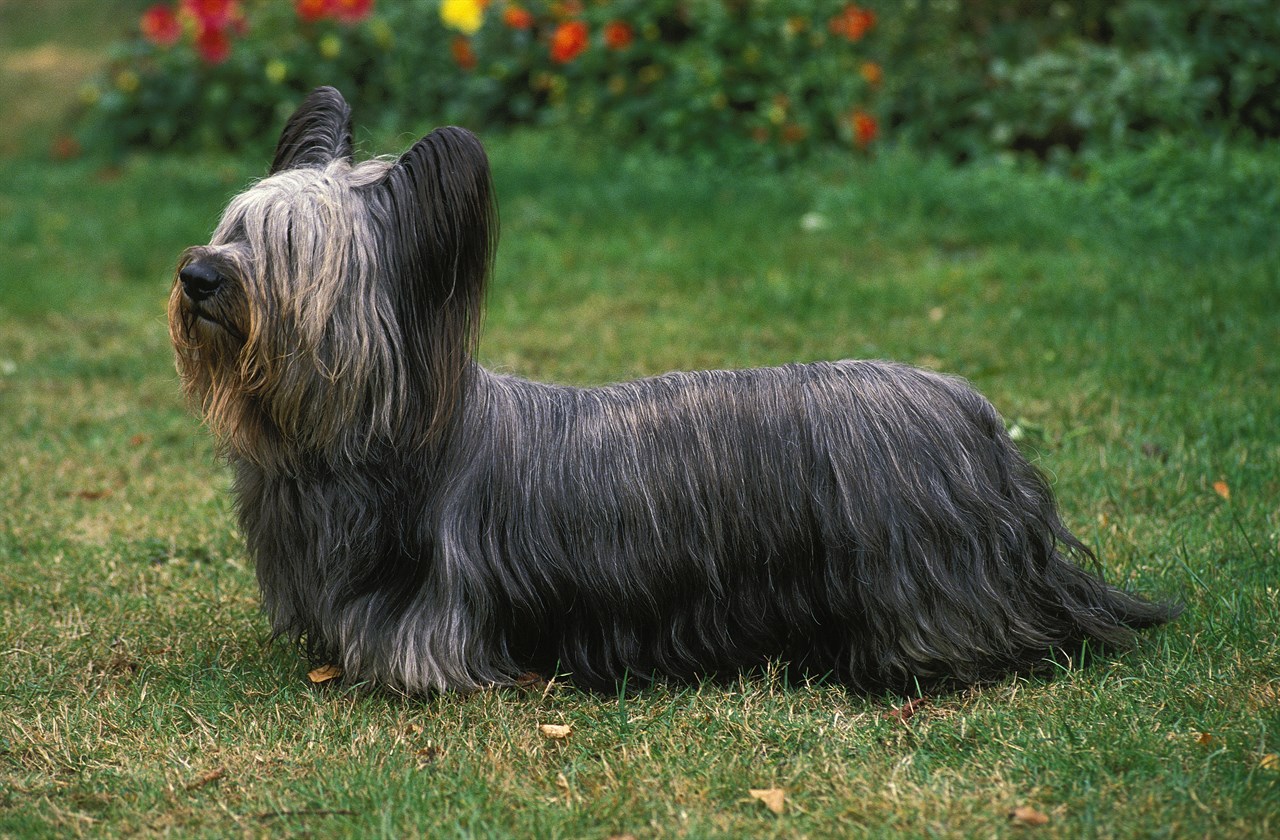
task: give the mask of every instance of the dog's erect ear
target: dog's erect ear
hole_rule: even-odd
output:
[[[428,285],[427,294],[440,300],[458,294],[478,304],[496,247],[498,220],[488,160],[480,141],[468,130],[452,126],[435,129],[411,148],[388,171],[385,182],[393,210],[392,217],[404,267]]]
[[[288,169],[311,166],[323,166],[339,158],[350,158],[353,153],[351,111],[341,93],[332,87],[321,87],[313,90],[286,123],[278,142],[270,171],[270,175]]]
[[[427,403],[412,413],[420,440],[430,440],[445,429],[465,398],[464,380],[477,334],[485,287],[497,241],[498,219],[487,156],[477,137],[462,128],[444,127],[429,133],[388,169],[381,186],[386,215],[383,221],[395,273],[400,322],[404,332],[404,368],[412,396]]]

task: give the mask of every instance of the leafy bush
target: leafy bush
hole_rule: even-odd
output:
[[[270,138],[303,94],[318,84],[335,84],[359,104],[363,121],[380,114],[390,128],[423,118],[482,126],[571,122],[682,153],[724,159],[787,161],[825,144],[865,150],[879,133],[872,106],[883,70],[865,54],[876,28],[876,15],[851,3],[796,0],[621,0],[589,3],[542,0],[384,0],[376,6],[369,0],[182,0],[155,6],[143,16],[140,37],[120,46],[109,74],[87,94],[86,142],[109,148],[238,146]]]
[[[1077,3],[1047,3],[1023,0],[901,0],[894,15],[884,14],[887,62],[896,72],[886,80],[883,109],[888,130],[905,142],[942,151],[961,161],[1002,152],[1029,153],[1040,159],[1061,159],[1151,144],[1164,138],[1205,132],[1280,137],[1280,18],[1270,0],[1083,0]]]

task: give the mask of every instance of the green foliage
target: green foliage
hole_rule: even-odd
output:
[[[1002,152],[1027,153],[1039,159],[1065,160],[1083,153],[1092,159],[1115,150],[1142,146],[1166,136],[1235,133],[1264,137],[1280,136],[1280,17],[1269,0],[1215,0],[1042,3],[1026,0],[902,0],[894,14],[885,13],[888,64],[895,72],[887,77],[884,109],[891,134],[904,140],[941,151],[955,159],[972,159]]]

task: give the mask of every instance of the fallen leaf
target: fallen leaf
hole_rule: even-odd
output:
[[[94,490],[80,490],[75,493],[76,497],[84,500],[95,501],[110,497],[111,491],[103,489],[96,489]]]
[[[749,795],[753,798],[761,802],[773,813],[779,815],[783,814],[785,809],[785,790],[777,788],[771,788],[769,789],[749,789]]]
[[[927,698],[921,697],[911,700],[899,707],[883,713],[881,718],[896,720],[904,724],[922,708],[928,703]]]
[[[572,729],[569,725],[555,724],[543,724],[538,727],[544,736],[550,739],[557,740],[561,740],[566,738],[572,733]]]
[[[1196,743],[1202,746],[1208,746],[1214,743],[1215,738],[1211,733],[1205,732],[1191,732],[1192,736]]]
[[[322,684],[342,676],[343,671],[339,666],[328,664],[312,670],[307,675],[310,682],[314,684]]]
[[[1260,757],[1258,765],[1261,769],[1272,771],[1280,771],[1280,754],[1274,753],[1268,753]]]
[[[1218,495],[1224,499],[1229,500],[1231,496],[1230,488],[1226,482],[1221,480],[1213,482],[1213,489]]]
[[[548,688],[549,684],[547,680],[541,675],[535,672],[525,672],[515,678],[515,686],[519,689],[530,692],[543,692]]]
[[[184,788],[189,791],[199,789],[223,778],[227,772],[224,767],[219,767],[215,769],[207,772],[196,779],[188,783]]]
[[[1010,811],[1007,818],[1012,822],[1023,825],[1036,827],[1048,824],[1051,821],[1047,815],[1030,806],[1020,806]]]

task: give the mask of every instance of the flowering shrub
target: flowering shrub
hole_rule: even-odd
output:
[[[869,56],[879,24],[873,10],[845,0],[384,0],[168,0],[143,13],[138,38],[119,47],[109,73],[87,93],[86,141],[122,146],[233,146],[273,138],[282,120],[311,86],[328,83],[344,90],[368,122],[382,115],[387,128],[418,120],[459,121],[478,127],[569,121],[625,139],[641,138],[657,147],[718,158],[787,161],[821,145],[838,144],[855,151],[868,149],[880,134],[873,103],[884,73]]]
[[[460,0],[441,6],[442,22],[470,44],[469,60],[458,67],[475,82],[473,104],[492,122],[567,120],[622,138],[641,138],[661,148],[708,157],[786,162],[818,146],[837,145],[861,151],[871,147],[880,132],[873,105],[884,71],[869,55],[878,21],[874,12],[855,3],[805,0],[623,0],[591,3]]]
[[[393,36],[387,22],[374,16],[374,0],[162,0],[144,12],[139,23],[139,37],[117,47],[106,75],[83,92],[86,105],[84,131],[86,142],[115,149],[128,146],[171,147],[235,147],[272,137],[303,92],[318,84],[335,84],[364,92],[375,106],[388,102],[394,81],[392,64],[376,58],[391,55]]]

